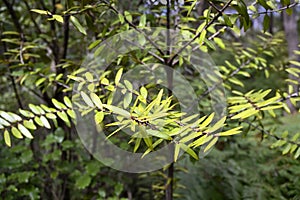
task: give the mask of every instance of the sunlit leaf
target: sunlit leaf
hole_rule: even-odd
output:
[[[11,131],[14,136],[15,137],[19,139],[22,139],[23,137],[21,133],[17,128],[13,127],[12,127]]]
[[[21,133],[26,137],[32,139],[33,137],[31,133],[29,132],[31,131],[27,131],[29,130],[22,125],[23,124],[18,124],[18,128]]]
[[[11,140],[9,132],[6,130],[4,132],[4,140],[7,146],[11,147]]]
[[[95,118],[96,125],[97,124],[99,124],[103,121],[104,117],[104,113],[101,111],[96,113],[94,118]]]
[[[227,131],[216,134],[214,135],[219,136],[228,136],[237,134],[243,132],[239,129],[242,129],[242,127],[238,127],[231,129]]]

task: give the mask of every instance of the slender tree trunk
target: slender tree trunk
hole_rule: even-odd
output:
[[[172,96],[173,82],[173,72],[171,64],[168,62],[169,56],[170,55],[172,50],[171,47],[171,36],[170,32],[171,24],[171,0],[167,0],[167,42],[166,40],[167,46],[167,58],[165,59],[165,63],[171,68],[167,68],[166,71],[168,82],[169,96]],[[167,171],[167,176],[166,189],[165,194],[166,200],[173,200],[173,193],[174,167],[174,163],[171,163]],[[170,151],[171,161],[173,161],[174,154],[173,145],[170,145]]]

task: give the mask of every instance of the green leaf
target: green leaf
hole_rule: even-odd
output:
[[[196,114],[189,116],[184,118],[184,119],[180,122],[184,124],[185,123],[189,122],[194,119],[198,117],[199,115],[200,114]]]
[[[128,108],[132,100],[132,93],[130,92],[128,93],[126,93],[126,94],[123,101],[123,105],[125,109]]]
[[[75,120],[76,118],[76,114],[74,110],[67,110],[67,114],[73,119]]]
[[[18,124],[18,128],[21,133],[26,137],[32,139],[33,137],[31,133],[29,132],[31,131],[27,131],[29,130],[22,125],[23,124]]]
[[[125,19],[129,21],[130,22],[132,22],[132,15],[129,13],[131,12],[125,11],[124,14]]]
[[[181,138],[179,142],[184,143],[185,143],[198,137],[202,135],[204,133],[200,132],[194,132],[190,134],[185,137],[182,138],[182,140]],[[186,131],[189,132],[190,132],[190,130]]]
[[[83,189],[87,187],[91,182],[91,177],[87,174],[85,174],[83,175],[78,178],[77,179],[75,185],[78,189]]]
[[[52,19],[54,19],[59,22],[62,23],[64,22],[64,20],[62,16],[60,15],[55,14],[51,16],[54,18]]]
[[[199,128],[202,129],[208,126],[212,121],[214,117],[215,113],[213,113],[209,115],[205,121],[201,124]]]
[[[102,80],[101,78],[101,84],[104,85],[109,85],[109,80],[107,78],[103,78]]]
[[[214,42],[221,48],[224,49],[226,48],[224,42],[223,44],[223,40],[219,38],[213,38]]]
[[[40,119],[44,126],[45,127],[49,129],[51,129],[51,127],[46,117],[45,116],[41,116]]]
[[[10,123],[5,120],[1,118],[0,119],[0,125],[6,126],[10,126]]]
[[[76,17],[72,16],[70,16],[70,19],[72,23],[78,31],[85,35],[87,35],[86,30],[84,28],[80,23]]]
[[[96,106],[97,107],[101,110],[103,110],[103,105],[98,95],[94,93],[90,93],[90,96],[92,100]]]
[[[204,144],[213,138],[213,135],[209,135],[209,137],[206,133],[206,135],[202,136],[198,139],[189,145],[189,146],[193,146],[193,148],[195,148],[199,146]]]
[[[232,27],[233,25],[229,17],[227,17],[229,16],[223,13],[223,15],[224,21],[227,26]]]
[[[104,114],[101,110],[100,112],[97,112],[94,117],[95,121],[96,124],[100,124],[103,120],[104,118]]]
[[[117,73],[115,79],[115,85],[118,85],[120,80],[123,73],[123,68],[120,68]]]
[[[145,87],[141,87],[140,89],[140,93],[145,100],[147,99],[148,92],[146,88]]]
[[[96,40],[90,44],[88,48],[90,50],[94,48],[100,44],[101,42],[101,40]]]
[[[234,84],[239,86],[244,87],[244,86],[243,82],[242,82],[236,78],[229,78],[228,81]]]
[[[62,112],[57,112],[57,114],[59,117],[60,118],[69,126],[70,126],[70,122],[67,115],[64,111],[60,111]]]
[[[14,136],[15,137],[19,139],[22,139],[23,137],[19,130],[17,128],[13,127],[12,127],[11,131]]]
[[[52,102],[57,109],[66,109],[66,106],[55,99],[53,97]]]
[[[231,129],[227,131],[216,134],[214,135],[219,136],[228,136],[237,134],[243,131],[239,130],[243,127],[237,127],[232,129]]]
[[[139,137],[137,138],[136,139],[135,144],[133,152],[135,153],[138,149],[141,143],[142,139]]]
[[[292,146],[290,142],[289,145],[288,143],[282,152],[282,156],[283,155],[287,154],[290,150]]]
[[[263,29],[265,33],[269,28],[270,24],[270,16],[266,14],[264,17],[263,22]]]
[[[87,72],[86,71],[85,76],[87,81],[92,82],[94,81],[94,78],[92,74],[93,73]]]
[[[179,143],[180,148],[182,149],[191,156],[195,159],[198,160],[199,159],[197,154],[189,147],[186,145],[182,143]]]
[[[199,41],[198,41],[201,46],[202,44],[203,43],[207,33],[207,32],[204,28],[204,31],[203,29],[199,37]]]
[[[39,115],[41,114],[40,110],[37,108],[38,107],[32,104],[30,104],[28,105],[30,109],[34,114]]]
[[[11,147],[11,141],[9,132],[6,130],[4,132],[4,140],[7,146]]]
[[[296,152],[294,156],[295,160],[296,159],[300,156],[300,147],[299,147]]]
[[[127,80],[124,80],[124,83],[129,91],[133,91],[133,87],[131,83]]]
[[[57,118],[55,114],[51,113],[46,113],[46,115],[45,116],[49,119],[56,119]]]
[[[43,127],[44,126],[41,120],[37,115],[34,119],[34,120],[39,126]]]
[[[130,114],[129,112],[125,110],[112,105],[109,105],[103,104],[103,108],[104,107],[108,109],[114,113],[125,117],[128,118],[130,118]]]
[[[225,123],[227,117],[225,116],[218,121],[218,122],[213,125],[214,126],[208,129],[209,132],[213,132],[219,129],[225,125],[224,123]]]
[[[27,128],[32,130],[36,130],[36,128],[37,128],[32,120],[24,120],[23,125]]]
[[[167,140],[171,140],[172,138],[167,134],[163,132],[155,130],[153,130],[149,129],[151,130],[146,130],[147,134],[151,135],[152,136],[153,136]]]
[[[174,162],[176,162],[178,158],[180,152],[180,148],[179,144],[175,144],[174,155]]]
[[[93,103],[87,94],[82,91],[80,92],[81,96],[86,104],[91,107],[94,107],[94,104]]]
[[[254,109],[256,108],[253,108],[246,110],[238,114],[231,117],[231,119],[240,119],[238,118],[244,119],[253,115],[257,114],[259,111],[259,110]]]
[[[123,15],[119,13],[118,16],[120,23],[123,24],[125,22],[124,17]]]
[[[19,108],[19,112],[25,117],[31,118],[34,117],[34,114],[29,111],[24,110],[20,109]]]
[[[146,16],[144,13],[140,18],[139,26],[142,27],[144,27],[146,24]]]
[[[66,106],[72,109],[72,104],[70,99],[68,98],[70,97],[64,96],[64,99],[63,99]]]
[[[206,152],[214,146],[218,140],[218,137],[215,137],[206,147],[204,150],[204,152]]]
[[[36,9],[31,9],[30,11],[38,13],[38,14],[47,15],[52,14],[48,11]]]
[[[2,117],[9,122],[12,123],[18,120],[14,119],[14,117],[13,117],[8,113],[3,111],[2,110],[0,114],[1,116]]]

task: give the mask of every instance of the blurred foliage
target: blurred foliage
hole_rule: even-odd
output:
[[[188,172],[179,174],[180,182],[185,188],[179,190],[182,196],[177,199],[186,199],[190,200],[199,199],[263,199],[299,199],[300,195],[299,175],[299,162],[290,157],[282,156],[275,151],[268,148],[269,144],[265,141],[261,142],[259,138],[253,136],[248,138],[237,137],[221,144],[206,157],[199,162],[192,164],[188,159],[184,159],[179,166],[186,168]]]

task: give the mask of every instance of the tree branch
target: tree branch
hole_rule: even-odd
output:
[[[177,56],[193,42],[201,35],[202,31],[203,31],[210,27],[222,14],[230,5],[233,0],[229,0],[222,8],[218,14],[214,16],[212,20],[207,23],[198,34],[197,34],[188,42],[181,48],[169,59],[168,63],[170,63],[171,64]]]

